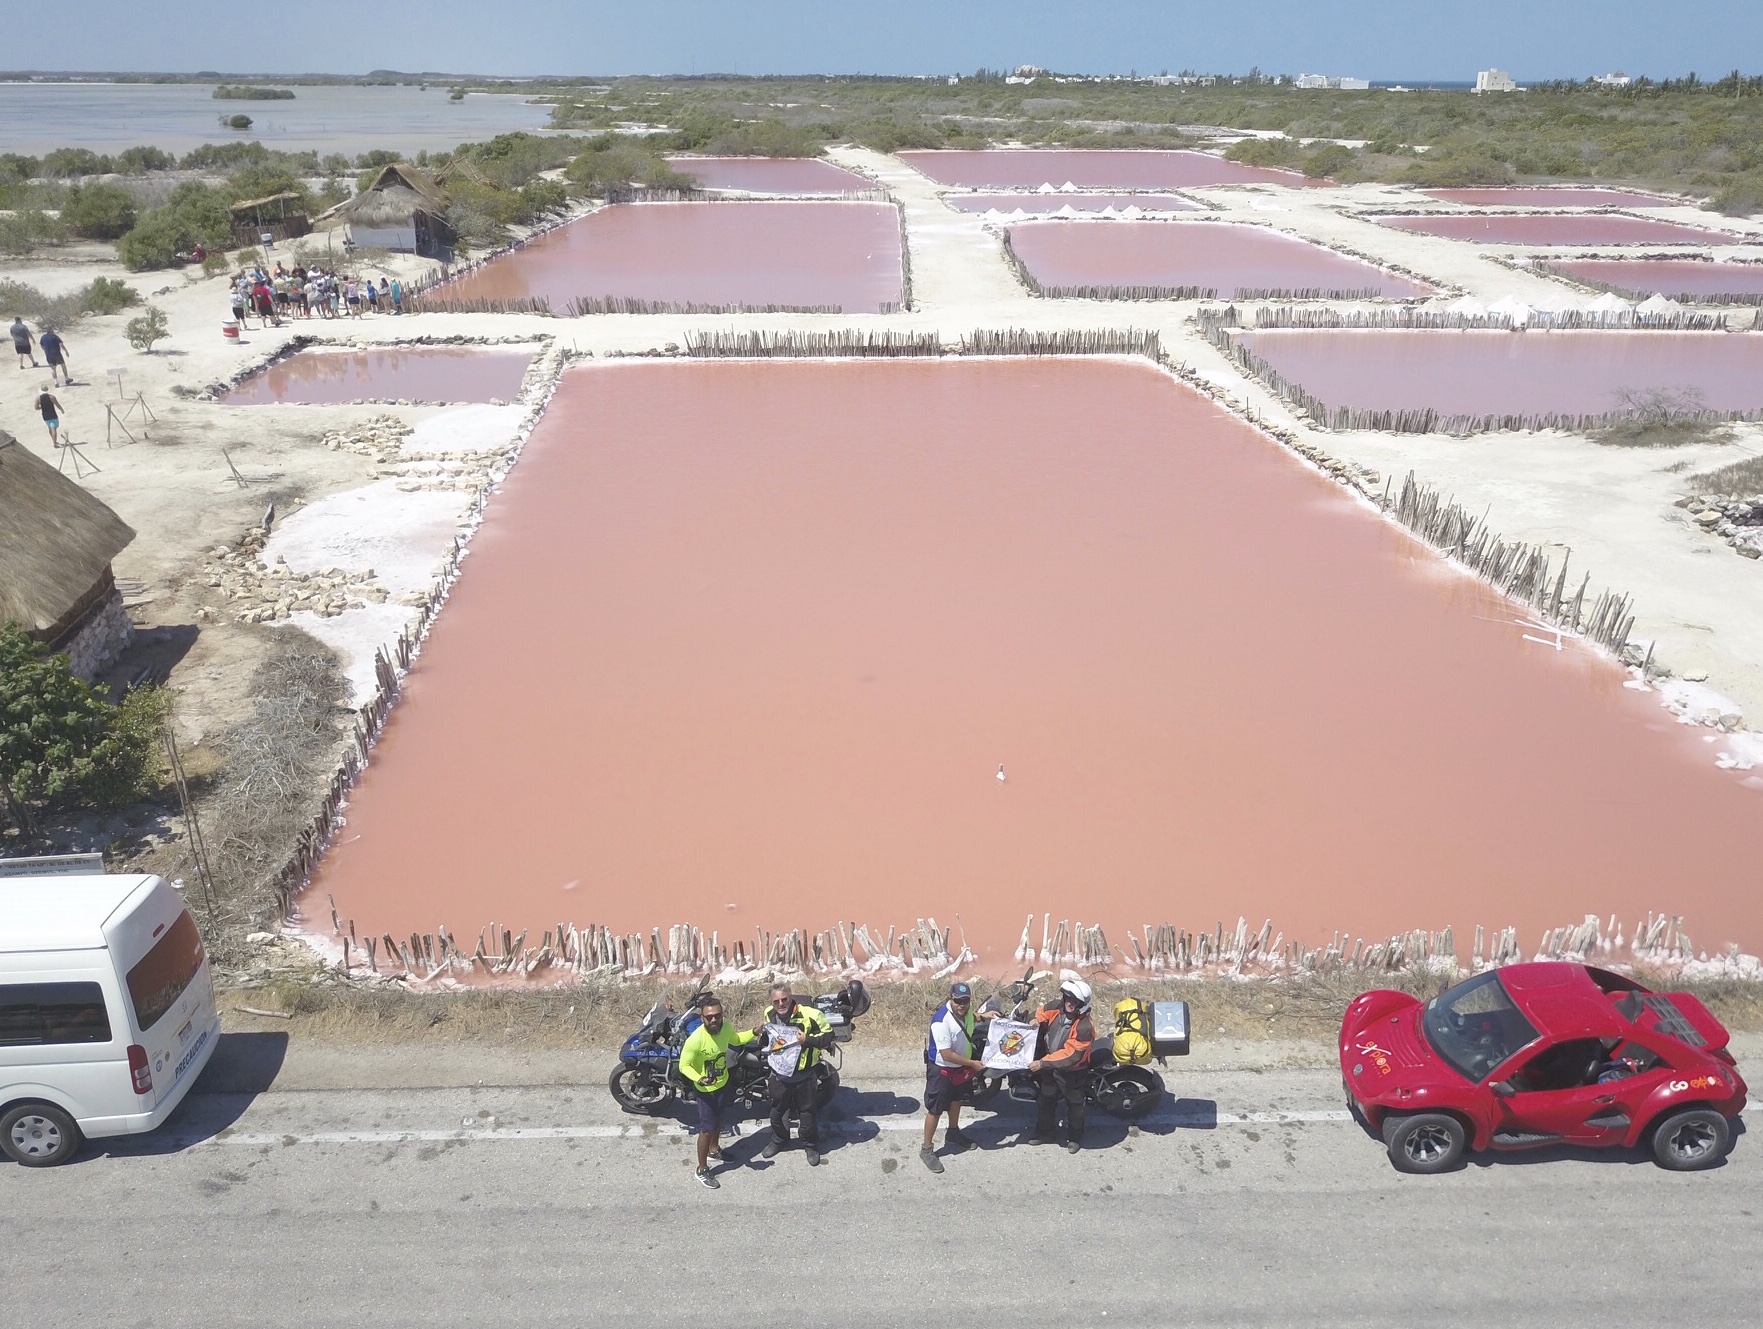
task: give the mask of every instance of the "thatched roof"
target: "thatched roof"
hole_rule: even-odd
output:
[[[393,163],[383,167],[363,191],[323,214],[325,218],[371,226],[406,225],[417,211],[441,216],[448,205],[440,187],[426,175],[407,163]]]
[[[136,533],[101,501],[18,444],[12,435],[0,430],[0,621],[19,621],[30,632],[43,633],[56,626],[103,578],[113,558],[133,540]]]
[[[285,191],[261,198],[236,202],[230,206],[229,211],[235,214],[259,208],[274,203],[296,200],[301,196],[293,191]]]

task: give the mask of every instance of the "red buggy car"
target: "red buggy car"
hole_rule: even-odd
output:
[[[1551,962],[1512,965],[1476,975],[1424,1003],[1403,991],[1363,992],[1346,1009],[1340,1036],[1340,1058],[1349,1107],[1365,1126],[1381,1134],[1396,1169],[1433,1174],[1453,1167],[1466,1150],[1519,1149],[1548,1145],[1650,1147],[1659,1166],[1682,1171],[1711,1167],[1723,1159],[1732,1138],[1731,1120],[1744,1109],[1747,1089],[1727,1048],[1728,1032],[1697,998],[1684,993],[1658,994],[1621,975],[1579,963]]]

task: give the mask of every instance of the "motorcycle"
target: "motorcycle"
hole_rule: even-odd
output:
[[[1112,1038],[1103,1037],[1092,1043],[1087,1103],[1123,1120],[1139,1120],[1155,1109],[1167,1092],[1161,1074],[1145,1066],[1120,1064],[1113,1055]],[[975,1106],[987,1106],[1005,1089],[1013,1101],[1033,1104],[1037,1099],[1035,1077],[1026,1071],[1002,1072],[986,1071],[966,1084],[961,1098]],[[1029,973],[1005,989],[1002,995],[1011,1005],[1008,1018],[1021,1021],[1032,1017],[1032,999],[1037,981],[1047,976]],[[1007,1014],[998,996],[992,996],[976,1012],[975,1044],[983,1046],[990,1020]]]
[[[655,1114],[692,1091],[679,1072],[679,1055],[687,1038],[702,1022],[699,1010],[714,994],[700,990],[690,998],[682,1015],[663,999],[651,1007],[638,1031],[627,1038],[607,1086],[622,1110],[635,1114]],[[811,1004],[825,1016],[834,1034],[835,1046],[823,1052],[814,1069],[816,1111],[826,1108],[839,1084],[840,1045],[852,1039],[856,1020],[870,1009],[870,996],[861,980],[853,979],[839,992],[813,997]],[[756,1110],[767,1106],[768,1066],[754,1044],[735,1049],[728,1071],[737,1108]]]

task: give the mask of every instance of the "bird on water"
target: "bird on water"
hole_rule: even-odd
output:
[[[997,780],[1001,782],[1006,780],[1005,770],[1003,764],[1000,764],[997,770],[996,776]]]

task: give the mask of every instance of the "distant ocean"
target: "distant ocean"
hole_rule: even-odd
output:
[[[79,147],[106,154],[142,144],[181,154],[201,144],[256,140],[273,149],[358,154],[378,147],[408,155],[422,150],[442,151],[502,133],[543,128],[549,123],[549,107],[530,103],[518,94],[471,93],[459,103],[450,101],[448,87],[329,85],[288,85],[296,94],[294,101],[216,101],[208,84],[0,83],[0,151],[37,155],[58,147]],[[246,132],[221,127],[220,117],[247,114],[254,123]]]

